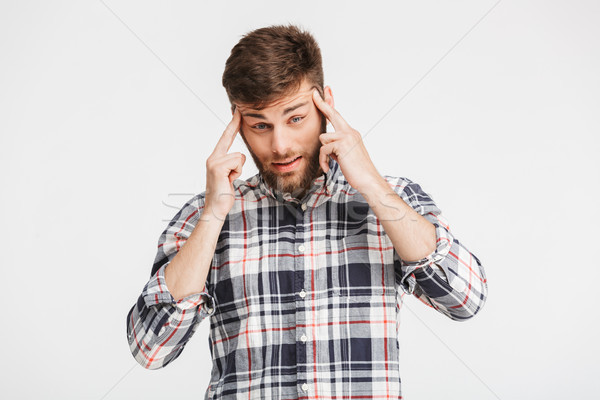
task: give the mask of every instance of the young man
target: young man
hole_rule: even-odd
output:
[[[400,398],[398,323],[402,293],[410,293],[449,318],[460,321],[470,318],[482,308],[487,294],[486,276],[479,260],[451,234],[447,223],[429,195],[409,179],[378,175],[359,134],[335,111],[332,90],[324,86],[320,50],[313,37],[293,26],[273,26],[248,33],[232,50],[222,80],[232,105],[233,117],[207,161],[206,191],[188,200],[162,233],[150,279],[127,318],[128,340],[135,359],[147,369],[161,368],[177,358],[201,321],[210,316],[211,375],[207,399]],[[260,172],[246,181],[239,180],[245,160],[243,153],[227,153],[238,131],[243,138]],[[327,119],[336,131],[325,133]]]

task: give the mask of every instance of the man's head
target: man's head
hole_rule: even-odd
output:
[[[321,171],[318,160],[320,146],[319,135],[326,130],[326,120],[312,101],[312,91],[316,88],[333,107],[333,98],[329,87],[323,87],[323,71],[320,50],[313,36],[293,26],[273,26],[253,31],[245,35],[232,50],[223,75],[223,85],[227,92],[233,110],[238,107],[242,115],[240,133],[262,176],[271,187],[301,197]],[[281,163],[297,160],[286,166]]]

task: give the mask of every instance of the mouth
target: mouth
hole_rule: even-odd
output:
[[[300,163],[302,156],[298,156],[298,157],[282,162],[272,163],[275,168],[279,171],[282,172],[286,172],[294,170]]]

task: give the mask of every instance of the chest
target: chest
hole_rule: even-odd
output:
[[[254,313],[267,313],[272,309],[298,309],[298,301],[310,301],[310,307],[326,308],[340,301],[366,304],[379,301],[386,296],[393,300],[394,293],[394,248],[376,217],[365,202],[329,202],[315,208],[277,204],[248,206],[230,215],[224,225],[214,255],[209,278],[219,311],[223,313],[230,313],[234,318]]]

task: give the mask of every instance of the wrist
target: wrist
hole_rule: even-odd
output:
[[[228,214],[228,211],[223,210],[222,207],[213,206],[214,203],[210,201],[206,201],[204,205],[204,209],[200,217],[200,221],[206,223],[223,224]]]
[[[385,197],[395,193],[390,186],[386,180],[380,175],[376,175],[371,177],[362,185],[358,188],[356,188],[367,201],[371,205],[372,202],[376,202],[381,199]]]

